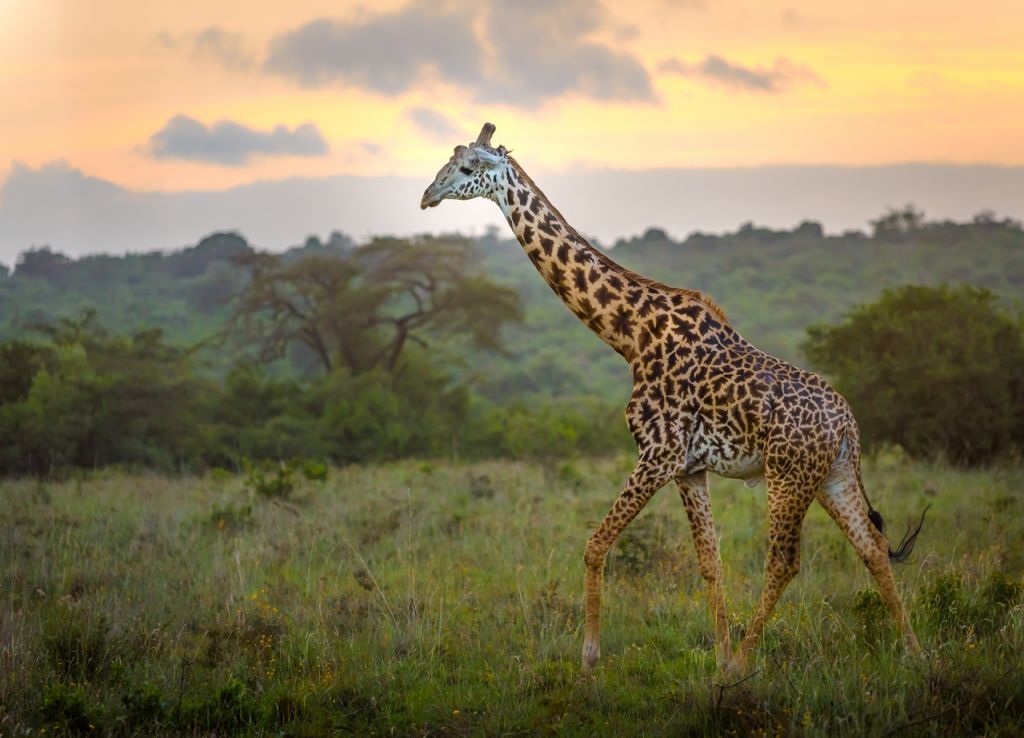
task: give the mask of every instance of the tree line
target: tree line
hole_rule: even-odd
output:
[[[188,346],[169,340],[161,327],[129,332],[108,328],[102,313],[91,307],[64,317],[25,321],[25,334],[0,342],[0,474],[45,474],[117,464],[177,471],[243,467],[248,461],[306,459],[340,464],[410,457],[529,457],[554,461],[631,449],[619,403],[582,389],[582,365],[553,367],[551,378],[571,370],[580,380],[564,383],[558,397],[520,392],[490,367],[521,364],[523,357],[508,355],[507,335],[525,331],[523,290],[487,275],[477,244],[463,238],[377,239],[361,248],[340,237],[280,255],[256,252],[235,236],[218,236],[170,257],[145,256],[147,267],[189,276],[197,293],[223,315],[204,340]],[[965,285],[895,287],[832,322],[810,326],[801,348],[811,367],[825,374],[853,404],[867,449],[895,443],[914,455],[945,458],[957,464],[978,464],[1018,454],[1024,442],[1023,342],[1021,316],[989,289]],[[67,259],[41,250],[19,266],[46,280],[69,280]],[[892,212],[875,224],[876,230],[908,234],[928,227],[914,210]],[[210,371],[209,348],[234,359],[222,370]],[[1006,223],[978,219],[970,228],[1008,229]],[[585,334],[569,321],[566,331]]]
[[[468,383],[453,380],[450,359],[466,347],[500,352],[503,325],[521,318],[519,295],[481,274],[468,241],[453,239],[380,239],[364,247],[327,255],[314,253],[297,260],[247,250],[234,256],[235,267],[249,272],[224,328],[210,339],[247,348],[250,357],[239,360],[222,380],[197,370],[196,350],[170,345],[159,328],[123,336],[106,331],[96,310],[31,326],[36,338],[0,342],[0,473],[49,475],[63,470],[121,464],[181,472],[214,467],[238,469],[251,460],[315,459],[340,464],[408,457],[568,456],[579,452],[608,453],[622,447],[625,433],[606,430],[614,422],[608,407],[598,402],[567,401],[538,407],[512,402],[500,405],[474,396]],[[315,368],[308,375],[276,370],[282,357]]]

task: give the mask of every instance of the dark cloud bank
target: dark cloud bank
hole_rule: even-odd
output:
[[[433,76],[466,89],[474,102],[494,102],[529,107],[570,92],[600,100],[651,101],[655,98],[648,72],[636,57],[587,38],[604,26],[606,19],[599,5],[586,0],[568,0],[554,4],[545,0],[524,0],[515,3],[415,2],[399,11],[356,22],[319,19],[273,38],[263,69],[309,87],[347,84],[390,95],[402,94]]]
[[[12,264],[17,254],[34,245],[48,244],[70,255],[178,248],[216,230],[238,230],[262,248],[279,249],[301,241],[306,235],[339,229],[360,239],[370,235],[479,230],[489,224],[507,230],[495,205],[482,201],[446,203],[425,213],[419,209],[420,195],[434,172],[416,178],[343,176],[266,182],[220,191],[171,193],[135,193],[60,164],[37,169],[15,166],[0,190],[0,262]],[[672,169],[637,172],[593,170],[561,175],[536,174],[536,180],[566,217],[584,233],[597,235],[604,243],[657,225],[680,237],[695,230],[722,232],[749,220],[771,227],[792,227],[805,218],[819,219],[830,232],[863,227],[888,207],[913,202],[933,218],[966,219],[985,208],[1016,218],[1024,218],[1024,167],[972,166],[910,164],[868,167],[769,167],[734,169]]]

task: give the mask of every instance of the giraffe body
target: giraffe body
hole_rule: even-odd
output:
[[[919,649],[896,588],[889,559],[892,552],[880,528],[872,524],[860,477],[859,438],[856,422],[846,400],[818,376],[762,352],[741,337],[718,306],[699,291],[670,287],[629,271],[592,246],[572,228],[505,149],[490,147],[491,124],[487,124],[475,144],[459,147],[425,193],[421,207],[435,206],[442,200],[487,197],[498,204],[526,254],[547,283],[577,317],[629,363],[634,387],[624,415],[638,448],[638,462],[619,497],[587,543],[585,550],[585,638],[582,663],[587,670],[598,661],[601,589],[605,556],[617,537],[661,487],[674,479],[686,508],[716,629],[716,651],[720,668],[742,671],[780,594],[799,569],[800,528],[808,507],[816,498],[839,525],[872,573],[911,650]],[[732,652],[721,579],[721,563],[709,498],[707,472],[756,483],[765,478],[769,504],[769,545],[764,588],[759,607],[735,656]]]

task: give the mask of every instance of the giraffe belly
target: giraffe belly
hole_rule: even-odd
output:
[[[696,471],[706,470],[728,478],[747,480],[751,487],[763,477],[764,460],[759,450],[747,446],[708,432],[699,425],[697,431],[690,440],[687,456],[687,468]]]
[[[710,459],[707,468],[720,476],[729,478],[747,480],[750,487],[754,486],[763,476],[764,463],[761,454],[755,451],[737,450],[735,454],[728,458],[722,457]]]

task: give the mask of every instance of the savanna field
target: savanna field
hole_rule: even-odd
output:
[[[171,2],[0,2],[0,101],[0,207],[0,738],[477,738],[505,737],[1024,738],[1024,107],[1024,1],[815,2],[331,0]],[[767,485],[712,477],[687,493],[716,607],[712,617],[686,510],[674,483],[649,496],[668,467],[691,476],[711,468],[772,478],[772,550]],[[884,585],[886,598],[836,523],[814,502],[801,523],[799,571],[769,609],[794,567],[796,515],[819,483]],[[845,495],[855,461],[876,527],[884,517],[901,609],[872,531]],[[709,500],[721,551],[723,581],[707,556]],[[595,565],[609,545],[598,610]],[[905,651],[908,616],[924,653]],[[759,608],[770,554],[772,583]]]
[[[601,663],[591,676],[581,676],[583,545],[630,471],[629,457],[559,464],[414,462],[290,472],[174,478],[113,472],[80,473],[60,482],[0,482],[0,735],[431,735],[1019,735],[1024,729],[1023,468],[1011,464],[966,472],[885,452],[867,461],[864,482],[897,540],[910,516],[932,504],[914,556],[896,572],[927,658],[907,658],[866,571],[832,521],[815,505],[805,520],[801,570],[773,615],[749,679],[723,688],[716,677],[711,626],[685,514],[674,488],[666,486],[621,538],[608,559]],[[712,497],[722,548],[733,638],[740,636],[760,593],[767,530],[765,489],[712,477]]]

